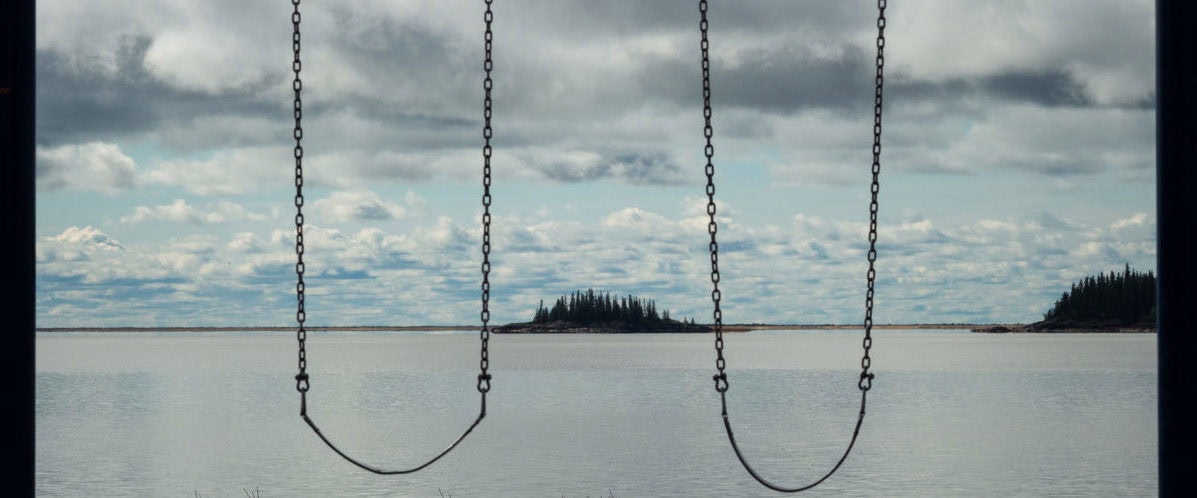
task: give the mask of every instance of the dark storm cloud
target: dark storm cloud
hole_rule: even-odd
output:
[[[702,104],[697,9],[691,0],[641,2],[523,1],[497,5],[495,25],[495,91],[496,147],[546,150],[543,160],[521,162],[554,182],[582,182],[612,178],[638,185],[679,183],[676,153],[620,127],[632,125],[655,133],[670,116],[661,107],[692,112]],[[312,156],[337,160],[346,182],[401,179],[421,181],[447,174],[428,159],[481,146],[482,14],[434,10],[410,16],[394,6],[336,3],[321,5],[305,16],[305,139]],[[245,57],[245,67],[271,66],[256,73],[270,76],[210,92],[187,90],[193,74],[169,64],[148,65],[146,52],[170,32],[129,38],[115,51],[113,70],[83,71],[70,55],[43,48],[38,54],[38,141],[42,147],[96,141],[135,143],[149,137],[168,150],[204,153],[243,146],[282,145],[288,142],[291,94],[283,87],[290,50],[275,56]],[[769,1],[711,3],[713,103],[727,137],[771,137],[783,117],[819,110],[868,115],[873,103],[875,4],[870,1],[805,2]],[[887,105],[929,104],[923,112],[940,115],[990,114],[1007,102],[1046,107],[1098,107],[1088,73],[1047,60],[997,65],[992,69],[928,72],[903,60],[937,59],[937,55],[907,53],[896,30],[886,82]],[[1036,159],[1018,167],[1053,175],[1085,167]],[[563,150],[595,151],[601,158],[581,164],[558,159]],[[245,46],[245,53],[267,53],[262,46]],[[1147,97],[1130,106],[1151,107],[1155,101]],[[196,29],[205,36],[219,36],[220,30]],[[230,19],[213,19],[215,25],[228,26]]]
[[[715,105],[742,108],[769,114],[788,114],[815,109],[869,109],[873,104],[875,55],[855,47],[845,46],[838,57],[817,57],[802,47],[744,50],[734,56],[734,61],[718,60],[712,62],[712,92]],[[892,75],[886,80],[885,93],[891,100],[905,103],[930,102],[941,105],[947,111],[966,99],[993,102],[1027,103],[1047,107],[1079,107],[1098,106],[1080,81],[1065,70],[1045,71],[1013,71],[971,78],[954,78],[941,81],[907,78],[900,74]],[[698,65],[691,61],[672,58],[647,64],[638,81],[644,94],[682,106],[701,101],[701,86]],[[1155,104],[1150,97],[1131,106],[1151,108]]]
[[[143,100],[146,93],[162,93],[166,88],[152,81],[141,68],[140,61],[148,46],[150,40],[140,39],[123,46],[118,55],[118,70],[116,75],[107,75],[94,71],[85,73],[71,67],[68,58],[56,52],[40,50],[36,55],[36,74],[38,85],[36,108],[36,134],[39,145],[53,145],[121,136],[132,131],[143,131],[151,128],[159,119],[161,110]]]
[[[550,179],[562,182],[573,183],[606,179],[620,179],[634,185],[675,185],[683,182],[680,166],[669,156],[665,154],[615,153],[611,154],[600,154],[582,159],[564,158],[539,159],[526,158],[528,165]]]
[[[279,105],[286,102],[274,102],[261,96],[261,90],[267,86],[265,80],[249,88],[214,95],[178,89],[156,79],[146,70],[143,61],[152,40],[144,37],[127,40],[116,53],[116,71],[86,70],[74,65],[66,55],[50,50],[39,50],[36,56],[36,75],[38,82],[36,129],[38,145],[50,146],[94,140],[114,140],[151,132],[168,125],[184,123],[201,116],[231,114],[262,116],[279,115]]]
[[[756,49],[744,51],[736,55],[736,62],[712,61],[712,90],[714,105],[745,108],[762,112],[789,114],[803,109],[860,107],[871,102],[871,79],[867,60],[862,52],[849,47],[841,57],[826,59],[814,58],[805,50],[775,50]],[[646,64],[639,81],[642,91],[652,97],[684,106],[702,102],[700,68],[696,62],[674,58]]]
[[[1065,71],[1049,71],[1039,73],[1019,72],[994,75],[981,80],[978,85],[981,91],[1006,100],[1028,102],[1046,106],[1078,106],[1091,105],[1093,100],[1086,96],[1084,86]]]
[[[1154,94],[1129,103],[1099,103],[1086,88],[1083,82],[1067,71],[1059,70],[1015,70],[1006,72],[970,78],[954,78],[946,80],[907,79],[901,74],[889,77],[885,83],[885,95],[889,101],[907,103],[935,103],[946,112],[968,112],[961,106],[965,102],[1030,104],[1047,108],[1055,107],[1126,108],[1148,110],[1155,109]],[[871,104],[871,99],[867,99],[865,104]],[[871,91],[871,82],[867,83]]]
[[[1053,157],[1033,158],[1024,160],[1012,161],[1009,166],[1035,172],[1048,176],[1057,177],[1064,177],[1082,175],[1092,175],[1107,169],[1107,165],[1098,158],[1090,154],[1085,154],[1078,157]]]
[[[695,49],[699,42],[698,32],[700,15],[697,3],[692,0],[661,0],[634,2],[598,2],[579,0],[544,2],[524,1],[506,3],[496,15],[507,17],[517,17],[520,24],[569,34],[574,37],[621,37],[650,33],[680,32],[691,33]],[[797,2],[789,0],[758,0],[750,2],[710,2],[708,12],[709,25],[713,33],[735,34],[796,31],[833,32],[854,27],[871,28],[875,20],[875,11],[870,1]]]
[[[332,6],[333,30],[329,33],[328,48],[335,53],[337,66],[356,73],[367,80],[365,87],[349,89],[349,95],[326,95],[325,98],[349,103],[360,110],[376,113],[419,117],[425,124],[453,126],[476,122],[480,100],[482,73],[481,33],[474,39],[464,39],[452,33],[421,24],[418,19],[401,20],[353,9],[350,5]]]
[[[633,184],[652,185],[679,184],[682,180],[681,167],[670,157],[664,154],[619,154],[612,157],[610,163],[612,169],[619,173],[620,177]]]
[[[358,206],[354,209],[353,216],[356,219],[362,220],[385,221],[394,219],[395,215],[388,209],[384,206],[375,204],[363,205]]]

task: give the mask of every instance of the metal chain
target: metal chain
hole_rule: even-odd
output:
[[[878,203],[882,124],[884,73],[884,52],[885,42],[884,31],[886,24],[885,11],[887,0],[878,0],[877,36],[876,40],[874,122],[873,128],[871,201],[869,209],[870,221],[868,238],[869,242],[867,280],[864,327],[864,337],[862,341],[863,353],[861,364],[862,370],[858,386],[863,393],[871,389],[874,374],[869,372],[871,365],[870,351],[872,344],[871,332],[873,327],[873,311],[874,305],[876,246],[878,222]]]
[[[307,332],[305,326],[306,317],[305,308],[305,290],[304,275],[305,271],[304,254],[304,219],[302,208],[304,203],[303,188],[303,150],[302,143],[303,129],[301,125],[302,113],[302,101],[301,97],[302,83],[300,76],[302,66],[300,55],[301,42],[300,25],[301,15],[299,10],[300,0],[291,0],[294,8],[292,15],[293,31],[292,41],[293,51],[292,69],[294,76],[293,82],[294,100],[294,120],[293,137],[295,141],[294,151],[295,165],[295,183],[296,193],[293,201],[296,208],[295,223],[296,230],[295,249],[297,256],[297,262],[295,268],[297,279],[296,289],[297,295],[297,307],[298,372],[296,376],[297,390],[305,395],[310,386],[306,368],[307,361],[305,345]],[[307,410],[305,403],[301,413]]]
[[[328,447],[349,462],[365,470],[382,475],[393,475],[413,473],[429,466],[443,457],[459,445],[479,424],[486,415],[486,394],[490,389],[488,348],[489,332],[490,210],[491,196],[489,187],[491,183],[490,167],[491,145],[491,71],[492,21],[491,0],[486,0],[486,26],[485,39],[486,54],[484,87],[486,91],[483,135],[486,140],[484,148],[483,240],[482,287],[481,372],[477,378],[481,404],[478,416],[466,430],[445,449],[423,463],[410,468],[389,470],[372,466],[355,459],[336,446],[306,413],[306,394],[310,386],[306,366],[306,329],[304,269],[303,212],[302,129],[301,125],[302,111],[301,91],[300,26],[299,0],[292,0],[294,10],[292,16],[293,30],[294,114],[295,122],[294,131],[296,231],[297,317],[298,326],[297,335],[299,350],[297,382],[297,389],[301,395],[300,415],[309,426]]]
[[[489,274],[490,270],[490,249],[491,217],[490,208],[492,199],[490,190],[491,184],[492,128],[491,124],[492,110],[492,93],[493,83],[491,75],[493,70],[492,49],[493,32],[492,27],[493,17],[492,0],[485,0],[486,10],[484,14],[485,28],[484,38],[485,44],[484,76],[483,86],[484,90],[483,163],[483,190],[482,203],[484,210],[482,217],[483,228],[482,251],[481,316],[480,343],[480,373],[478,377],[477,390],[484,394],[490,390],[491,376],[488,372],[489,363],[488,346],[490,332],[488,323],[490,318],[489,306],[490,290]]]
[[[707,180],[706,191],[708,199],[707,212],[709,216],[708,231],[710,238],[709,246],[711,267],[710,277],[713,287],[711,295],[714,307],[713,312],[713,322],[715,330],[715,345],[717,354],[716,365],[718,373],[713,377],[718,392],[723,393],[729,388],[725,371],[726,363],[723,351],[724,347],[721,306],[721,293],[719,289],[720,274],[718,266],[718,244],[716,240],[717,231],[714,176],[715,170],[713,159],[714,154],[711,97],[710,66],[707,13],[708,5],[706,0],[699,0],[699,7],[701,15],[700,25],[702,58],[704,134],[706,141],[704,152],[706,158],[705,171]]]
[[[729,387],[725,370],[726,364],[723,350],[721,296],[719,289],[718,246],[716,240],[717,225],[715,218],[713,148],[712,141],[709,45],[708,35],[707,0],[699,0],[702,58],[705,148],[709,223],[712,291],[717,358],[716,365],[718,373],[713,377],[721,399],[723,421],[729,441],[738,459],[751,476],[770,489],[782,492],[797,492],[811,489],[824,481],[837,471],[850,453],[860,432],[866,408],[867,392],[871,389],[874,374],[870,372],[872,339],[876,250],[882,120],[884,51],[885,41],[884,37],[886,0],[878,0],[875,87],[871,192],[867,284],[864,327],[863,352],[858,387],[861,392],[861,406],[851,439],[837,463],[822,477],[807,485],[798,487],[785,487],[777,485],[760,476],[744,457],[735,439],[728,414],[726,393]]]

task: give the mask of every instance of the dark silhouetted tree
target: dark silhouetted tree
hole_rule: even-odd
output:
[[[1044,321],[1048,323],[1088,325],[1115,325],[1122,326],[1155,324],[1156,318],[1156,283],[1154,274],[1150,271],[1143,273],[1132,270],[1127,264],[1122,272],[1099,273],[1095,276],[1088,276],[1073,284],[1044,315]]]
[[[628,327],[640,329],[679,325],[696,325],[692,319],[679,321],[673,319],[669,311],[665,310],[663,314],[658,313],[655,301],[641,298],[630,294],[620,297],[614,297],[609,293],[589,289],[583,292],[579,290],[557,299],[551,308],[546,308],[542,299],[535,312],[532,323],[548,323],[562,321],[583,324],[622,324]]]

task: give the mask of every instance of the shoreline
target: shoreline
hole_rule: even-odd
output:
[[[272,332],[287,332],[296,331],[296,326],[262,326],[258,327],[246,326],[234,327],[230,326],[214,327],[183,327],[171,326],[169,327],[41,327],[35,328],[35,332],[255,332],[259,331]],[[452,326],[430,325],[406,326],[309,326],[304,328],[310,332],[387,331],[444,331],[471,330],[477,326]]]
[[[243,332],[252,331],[285,332],[296,331],[296,326],[198,326],[194,327],[172,326],[156,327],[127,326],[123,327],[37,327],[34,332]],[[355,325],[351,326],[311,326],[305,327],[307,331],[318,332],[373,332],[396,331],[453,331],[478,329],[479,325]],[[873,330],[913,329],[918,330],[969,330],[975,332],[1003,333],[996,328],[1005,327],[1005,332],[1024,332],[1025,324],[874,324]],[[745,332],[757,330],[854,330],[863,328],[862,324],[725,324],[722,330],[726,332]],[[492,331],[506,326],[505,325],[491,326]],[[1106,330],[1094,330],[1093,332],[1111,332]],[[1141,332],[1154,332],[1154,330],[1146,329]],[[711,333],[709,332],[681,332],[685,333]],[[1085,332],[1079,329],[1068,332]],[[705,326],[710,324],[699,324]]]
[[[1050,328],[1037,328],[1030,324],[1001,324],[976,327],[970,329],[971,333],[1006,334],[1010,333],[1019,334],[1065,334],[1086,333],[1090,334],[1105,333],[1157,333],[1157,329],[1144,327],[1072,327]]]

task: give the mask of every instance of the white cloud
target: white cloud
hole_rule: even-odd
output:
[[[1096,256],[1107,256],[1111,255],[1112,250],[1106,243],[1098,241],[1087,241],[1077,246],[1071,251],[1071,255],[1077,258],[1082,259],[1092,258]]]
[[[1154,95],[1154,80],[1142,76],[1154,74],[1154,10],[1151,0],[1096,2],[1081,0],[1059,0],[1048,2],[1028,2],[1017,0],[988,1],[983,3],[946,0],[923,0],[889,10],[886,36],[894,43],[887,46],[887,70],[894,73],[940,81],[1013,72],[1028,74],[1065,70],[1080,81],[1089,96],[1102,104],[1122,104],[1139,102]]]
[[[155,164],[145,175],[147,181],[182,188],[199,195],[229,195],[249,193],[263,186],[289,186],[294,184],[293,173],[294,157],[291,148],[283,146],[266,146],[215,150],[208,159],[168,159]]]
[[[882,154],[883,170],[961,173],[983,175],[996,171],[1018,170],[1056,178],[1079,176],[1091,177],[1106,171],[1133,173],[1154,168],[1154,111],[1141,109],[1089,108],[1050,109],[1033,105],[1018,104],[988,108],[984,115],[958,122],[949,127],[925,126],[922,116],[908,114],[900,108],[891,113],[887,130],[897,131]],[[868,165],[872,157],[866,154],[857,158],[852,181],[864,184],[869,180]],[[863,153],[868,153],[867,142],[857,148]],[[849,166],[840,166],[846,172]]]
[[[38,147],[36,152],[37,185],[39,190],[51,191],[66,190],[87,190],[115,194],[135,187],[138,182],[138,170],[136,162],[124,153],[118,144],[102,142],[91,142],[83,144],[58,146],[50,148]]]
[[[358,190],[356,191],[337,191],[332,193],[327,197],[319,199],[312,203],[312,214],[325,222],[338,222],[361,221],[371,222],[396,220],[404,218],[407,213],[407,208],[398,204],[384,201],[373,191]]]
[[[177,199],[170,204],[153,206],[136,206],[133,215],[121,217],[120,222],[130,224],[149,222],[166,222],[200,224],[213,224],[244,220],[253,221],[263,221],[270,218],[266,215],[251,212],[236,203],[222,201],[208,204],[203,208],[199,208],[189,205],[184,199]]]
[[[1139,227],[1148,223],[1150,217],[1145,213],[1135,213],[1129,217],[1120,219],[1117,220],[1110,225],[1110,229],[1116,231],[1124,228],[1133,227]]]
[[[232,240],[226,245],[226,249],[233,253],[252,253],[260,251],[262,247],[261,242],[257,235],[251,232],[240,232],[233,235]]]
[[[425,181],[438,178],[460,179],[477,177],[477,166],[481,164],[481,149],[437,151],[433,152],[401,153],[385,149],[378,150],[370,144],[367,150],[341,150],[313,155],[307,161],[305,175],[313,184],[336,188],[362,188],[382,182],[411,181]],[[310,133],[310,128],[305,128]]]
[[[159,2],[127,2],[126,6],[115,2],[63,2],[45,1],[37,3],[37,49],[54,51],[71,55],[71,62],[78,72],[99,72],[111,74],[118,70],[118,53],[136,37],[150,34],[164,21],[163,16],[171,10]]]
[[[124,251],[124,246],[118,241],[112,238],[97,228],[90,226],[81,227],[71,226],[58,235],[45,237],[41,237],[36,244],[36,258],[38,262],[63,261],[76,261],[89,259],[95,254],[116,254]]]
[[[600,221],[604,227],[618,229],[633,230],[638,232],[652,234],[661,233],[673,229],[674,224],[662,216],[636,207],[629,207],[609,214]]]
[[[38,2],[42,96],[38,180],[40,191],[96,191],[125,197],[64,209],[73,196],[48,196],[46,234],[38,240],[39,319],[67,322],[212,324],[218,320],[288,321],[294,283],[293,213],[289,9],[268,2],[163,0],[151,2]],[[890,3],[883,183],[944,202],[909,208],[930,213],[882,219],[878,261],[878,321],[1018,320],[1085,273],[1154,264],[1152,199],[1120,189],[1150,183],[1154,156],[1151,1],[927,1]],[[678,191],[644,186],[687,182],[701,193],[702,145],[696,19],[662,2],[611,2],[585,3],[524,1],[499,13],[496,40],[494,172],[496,191],[492,281],[497,320],[524,320],[540,298],[591,286],[651,296],[680,314],[710,316],[706,198],[689,196],[680,207],[660,198]],[[304,5],[306,240],[314,318],[325,323],[462,323],[477,316],[480,232],[477,197],[464,209],[450,190],[476,192],[481,161],[481,14],[452,2],[367,0]],[[866,224],[832,216],[824,205],[799,213],[782,201],[790,193],[826,203],[840,185],[859,185],[850,198],[868,194],[871,128],[868,87],[872,33],[872,11],[852,2],[750,2],[717,14],[713,25],[719,240],[727,316],[742,321],[856,321],[862,299]],[[1050,199],[1023,195],[1030,183],[1056,186]],[[412,182],[429,186],[424,195],[388,196]],[[611,206],[595,211],[588,184]],[[542,198],[528,186],[562,186]],[[738,213],[735,206],[768,211],[764,217]],[[175,223],[165,238],[154,223]],[[991,208],[982,202],[1019,200]],[[234,196],[236,203],[204,196]]]
[[[50,237],[50,240],[62,243],[83,245],[99,248],[121,250],[123,247],[118,240],[113,239],[98,229],[90,226],[80,228],[72,226],[63,231],[62,233],[56,236]]]
[[[167,32],[155,37],[151,43],[145,55],[144,64],[151,74],[179,88],[214,94],[251,85],[271,76],[264,61],[254,60],[254,56],[262,52],[243,50],[239,47],[252,46],[253,40],[249,40],[230,30],[202,30],[194,29]]]
[[[417,227],[412,233],[411,238],[416,247],[426,248],[435,251],[455,248],[472,247],[475,241],[481,245],[480,237],[472,237],[468,231],[455,223],[450,217],[440,216],[433,227]]]
[[[1115,237],[1129,229],[1150,231],[1155,224],[1149,216],[1133,215],[1088,225],[1044,213],[1026,218],[986,219],[941,227],[933,218],[918,216],[885,226],[878,246],[878,323],[936,321],[981,322],[1034,320],[1025,310],[1046,306],[1075,279],[1098,271],[1118,270],[1126,262],[1139,269],[1153,267],[1154,247],[1139,235]],[[667,217],[634,206],[610,213],[599,226],[586,226],[557,215],[530,223],[512,214],[493,236],[492,305],[497,322],[525,320],[538,301],[577,289],[593,288],[654,298],[677,316],[709,316],[709,259],[705,247],[692,231],[676,229],[687,216]],[[181,293],[171,305],[188,309],[212,305],[203,292],[237,294],[236,308],[267,309],[287,320],[276,295],[294,286],[293,235],[287,230],[235,233],[223,240],[205,235],[127,248],[94,227],[75,227],[39,240],[38,275],[67,279],[42,290],[57,296],[54,305],[38,309],[42,319],[69,321],[72,313],[108,293]],[[308,289],[321,323],[469,323],[476,312],[480,259],[477,232],[445,216],[404,230],[391,225],[346,232],[309,224],[305,231]],[[726,316],[731,322],[854,323],[859,317],[866,267],[863,224],[798,214],[790,226],[756,225],[742,227],[733,239],[721,240],[721,278]],[[106,320],[119,321],[129,314],[115,313]],[[1045,228],[1045,224],[1071,227],[1066,229]],[[432,311],[425,303],[440,302]]]
[[[216,148],[231,148],[265,143],[286,144],[292,142],[292,125],[286,112],[268,114],[239,115],[227,114],[188,116],[177,121],[170,121],[159,127],[152,134],[157,142],[182,151],[206,151]],[[294,160],[285,154],[279,161]]]

